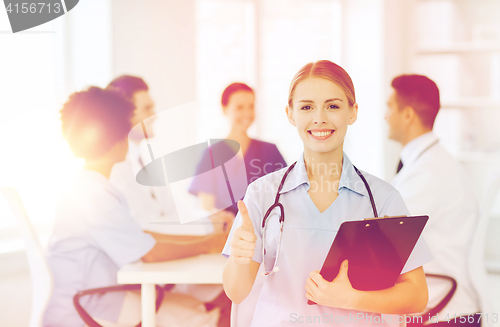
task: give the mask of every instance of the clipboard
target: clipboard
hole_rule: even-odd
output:
[[[320,273],[324,279],[330,282],[338,275],[340,265],[345,259],[349,260],[348,276],[353,288],[364,291],[379,290],[394,286],[428,220],[428,216],[400,216],[396,217],[387,217],[373,218],[357,221],[350,221],[342,223],[339,229],[324,263]],[[317,303],[308,300],[308,304],[312,305]]]

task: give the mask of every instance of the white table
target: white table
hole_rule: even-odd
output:
[[[227,260],[220,254],[207,254],[198,256],[165,262],[153,263],[148,263],[138,262],[124,266],[118,272],[117,278],[119,284],[141,284],[142,327],[155,327],[155,298],[156,300],[155,284],[222,284],[222,277],[223,269]]]

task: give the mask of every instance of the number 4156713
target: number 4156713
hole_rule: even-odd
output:
[[[20,3],[22,4],[17,3],[13,5],[9,3],[6,9],[8,13],[13,13],[11,12],[18,13],[41,13],[44,11],[48,13],[56,13],[56,14],[60,13],[62,9],[60,3],[39,3],[32,2],[30,3]]]

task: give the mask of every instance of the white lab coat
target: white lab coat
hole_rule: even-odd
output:
[[[114,165],[110,177],[110,182],[123,194],[127,201],[132,216],[140,225],[144,230],[162,233],[166,227],[166,223],[176,221],[177,216],[172,196],[167,186],[163,187],[152,187],[142,185],[136,182],[135,175],[135,171],[142,169],[139,162],[140,154],[138,145],[130,141],[129,146],[129,151],[125,160]]]
[[[429,215],[429,220],[423,232],[424,237],[434,256],[434,260],[424,265],[424,271],[428,273],[445,275],[453,277],[457,282],[457,290],[449,303],[439,315],[439,320],[445,320],[447,313],[450,320],[457,316],[479,312],[478,295],[473,286],[467,265],[472,240],[478,221],[478,205],[466,173],[461,164],[448,153],[439,143],[433,133],[429,132],[411,141],[401,150],[402,169],[393,179],[392,184],[401,194],[409,210],[412,215]],[[445,295],[449,287],[447,282],[429,282],[429,307],[435,306]]]

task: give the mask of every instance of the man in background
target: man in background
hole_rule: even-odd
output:
[[[115,185],[126,198],[133,218],[139,223],[144,230],[161,233],[166,226],[154,222],[166,221],[167,217],[176,215],[175,205],[171,194],[167,187],[153,187],[141,185],[136,182],[133,165],[140,168],[144,167],[144,163],[141,157],[139,146],[140,142],[146,138],[142,128],[138,129],[131,129],[129,136],[129,149],[126,160],[116,164],[113,168],[110,178],[111,182]],[[136,106],[132,116],[132,128],[138,124],[144,123],[148,132],[148,137],[154,137],[152,125],[156,119],[154,107],[154,103],[150,95],[148,86],[142,78],[124,75],[113,80],[107,87],[109,89],[114,89],[120,92]]]
[[[172,223],[179,222],[173,197],[168,186],[156,187],[142,185],[136,182],[135,175],[133,167],[144,168],[144,162],[141,156],[140,145],[146,138],[151,138],[155,136],[153,125],[156,119],[155,104],[150,95],[148,85],[142,78],[128,75],[123,75],[110,82],[107,88],[117,90],[136,105],[132,119],[132,126],[143,124],[148,134],[144,134],[143,128],[133,128],[129,134],[129,150],[126,160],[114,166],[110,178],[111,182],[125,195],[133,217],[141,226],[145,230],[165,234],[179,234],[174,228],[178,229],[179,225],[173,226]],[[223,211],[211,217],[213,225],[206,228],[207,233],[214,230],[221,232],[230,230],[233,217]],[[188,231],[193,225],[186,225],[184,230]]]
[[[110,178],[111,183],[125,196],[133,218],[141,225],[142,229],[155,236],[163,238],[181,238],[186,241],[186,247],[191,247],[190,240],[196,244],[198,236],[184,235],[179,235],[178,228],[182,227],[184,231],[189,232],[191,228],[201,229],[194,225],[180,225],[175,206],[174,200],[168,186],[158,187],[145,186],[136,182],[133,166],[144,168],[144,163],[139,148],[141,142],[146,138],[154,137],[153,123],[156,119],[154,106],[154,102],[149,93],[149,87],[142,78],[128,75],[123,75],[110,82],[106,89],[117,90],[136,105],[131,121],[133,127],[139,124],[144,124],[147,134],[144,133],[143,128],[133,128],[129,134],[129,151],[125,160],[114,165]],[[230,312],[230,301],[224,293],[221,285],[176,285],[171,291],[191,295],[206,303],[207,310],[218,306],[221,310],[219,326],[229,326]],[[233,216],[224,210],[211,216],[211,220],[203,222],[207,234],[227,233],[231,228]],[[199,248],[199,254],[205,253],[205,249]]]
[[[423,266],[426,273],[450,276],[457,281],[457,289],[450,301],[439,313],[439,321],[451,320],[462,315],[471,315],[480,311],[478,295],[474,288],[468,265],[469,251],[478,220],[478,207],[471,185],[461,164],[446,151],[432,131],[435,119],[440,107],[439,91],[437,85],[427,77],[419,75],[402,75],[394,78],[391,85],[393,89],[388,101],[388,109],[385,118],[389,126],[389,138],[400,143],[403,147],[396,175],[391,183],[401,194],[412,215],[428,215],[429,219],[422,234],[433,254],[435,259]],[[428,280],[429,290],[429,307],[433,307],[446,295],[450,283]],[[476,315],[475,325],[479,326]]]

